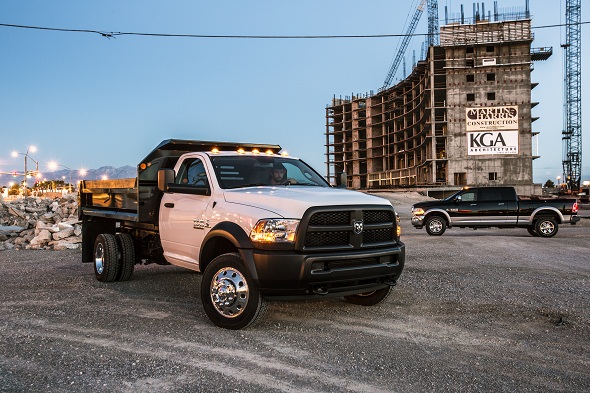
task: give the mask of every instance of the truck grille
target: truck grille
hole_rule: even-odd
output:
[[[340,207],[328,208],[312,208],[307,211],[301,223],[296,248],[300,250],[312,251],[351,250],[390,246],[396,244],[396,221],[394,209],[381,206],[364,206],[360,208],[355,207],[345,208]],[[358,227],[362,222],[362,231],[358,233]],[[355,232],[355,222],[357,226],[357,232]]]
[[[312,232],[308,231],[306,235],[305,241],[305,245],[313,247],[347,245],[349,244],[349,235],[348,231],[341,231],[319,232]]]

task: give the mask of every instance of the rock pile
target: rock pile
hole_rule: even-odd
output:
[[[52,249],[56,250],[77,249],[81,247],[81,224],[77,216],[78,205],[76,194],[68,194],[61,198],[52,199],[33,197],[29,197],[9,202],[0,202],[0,250],[23,249]]]

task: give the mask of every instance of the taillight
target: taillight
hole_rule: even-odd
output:
[[[573,213],[577,213],[579,208],[577,201],[575,202],[574,203],[572,209],[572,211]]]

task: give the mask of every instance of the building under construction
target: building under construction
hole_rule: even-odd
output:
[[[551,48],[532,49],[531,21],[527,6],[526,11],[491,15],[487,18],[477,15],[466,24],[464,19],[440,26],[440,44],[429,46],[425,59],[418,62],[408,77],[391,87],[374,94],[333,99],[326,109],[327,176],[333,179],[340,172],[346,172],[349,188],[374,189],[378,188],[495,185],[514,185],[519,193],[540,194],[540,185],[534,185],[532,163],[536,156],[536,140],[532,125],[536,119],[530,111],[537,103],[531,101],[533,61],[547,59],[552,53]]]

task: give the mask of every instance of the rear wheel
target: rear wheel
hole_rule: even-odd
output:
[[[429,235],[434,236],[440,236],[445,232],[446,228],[446,221],[442,217],[438,216],[432,216],[426,219],[425,225],[426,231]]]
[[[551,217],[541,217],[536,221],[535,226],[535,231],[539,237],[552,237],[556,235],[558,231],[558,225],[555,219]]]
[[[115,235],[117,242],[118,246],[121,254],[119,272],[116,280],[121,281],[126,281],[130,279],[133,273],[136,258],[135,253],[135,249],[132,237],[126,233],[118,233]]]
[[[220,327],[233,330],[245,328],[253,323],[265,313],[266,306],[258,289],[255,285],[248,270],[243,263],[239,255],[234,253],[217,256],[207,267],[204,272],[201,284],[201,299],[206,314],[214,324]]]
[[[94,251],[94,269],[97,280],[104,282],[111,282],[116,280],[119,272],[119,260],[117,242],[114,235],[110,234],[99,234],[95,240]]]
[[[345,296],[343,297],[347,302],[358,305],[367,306],[372,306],[377,304],[385,300],[390,294],[393,288],[389,286],[386,288],[364,293]]]

